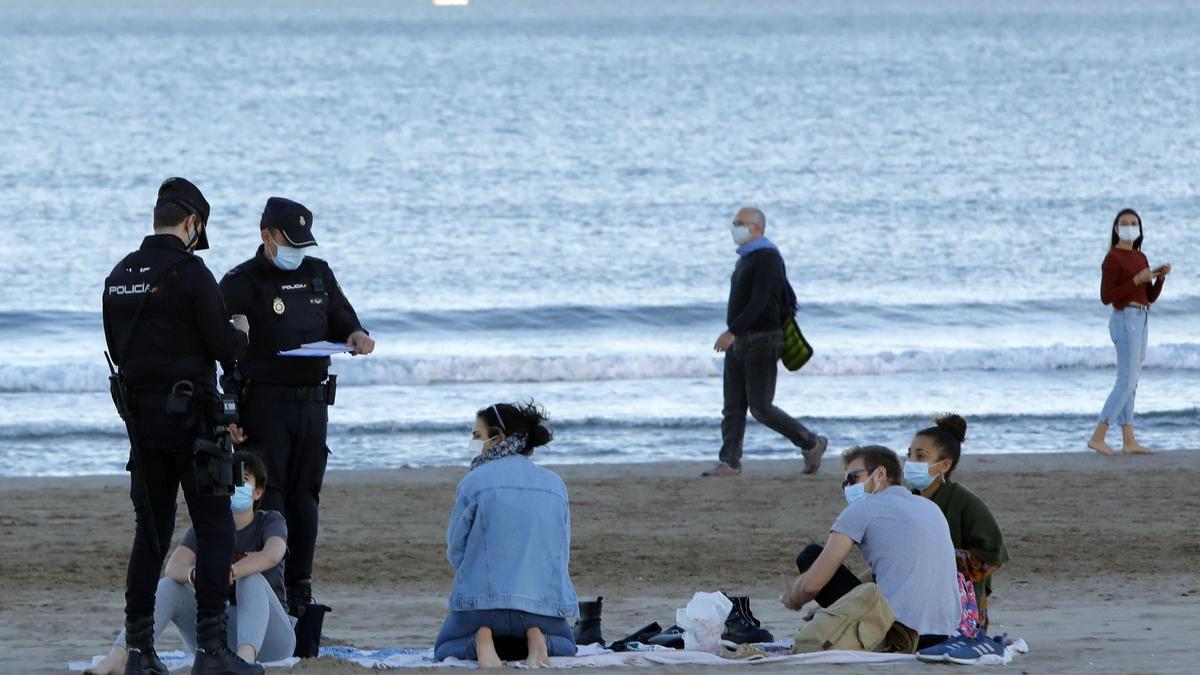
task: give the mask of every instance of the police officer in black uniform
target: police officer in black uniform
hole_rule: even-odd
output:
[[[238,363],[242,383],[240,428],[233,428],[234,439],[263,455],[271,480],[260,507],[281,512],[287,519],[289,554],[284,573],[289,612],[301,617],[312,598],[311,577],[319,514],[319,497],[329,451],[326,444],[328,406],[333,404],[337,377],[328,375],[329,357],[280,357],[277,353],[316,341],[346,342],[354,354],[369,354],[375,347],[325,261],[304,254],[306,249],[317,244],[312,232],[313,213],[298,202],[274,196],[267,201],[260,222],[261,245],[255,256],[230,270],[220,284],[231,312],[245,314],[254,326],[247,356]]]
[[[161,185],[154,211],[154,235],[145,237],[139,249],[126,256],[106,278],[103,299],[103,322],[109,354],[120,368],[131,442],[131,498],[136,512],[136,527],[126,584],[126,623],[128,654],[124,673],[168,673],[154,651],[153,619],[156,585],[174,529],[178,488],[181,484],[198,541],[194,579],[197,607],[197,653],[192,673],[207,674],[262,674],[263,667],[244,662],[227,648],[225,607],[234,547],[234,529],[228,493],[233,481],[215,494],[197,464],[196,441],[211,439],[210,403],[218,402],[214,359],[227,364],[241,357],[247,348],[249,327],[245,316],[235,317],[232,325],[215,278],[193,251],[209,248],[205,231],[210,207],[197,186],[182,178],[169,178]]]

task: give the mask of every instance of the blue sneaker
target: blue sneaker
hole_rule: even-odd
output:
[[[956,649],[947,653],[945,656],[946,662],[963,665],[975,665],[1002,664],[1006,649],[1004,635],[996,638],[989,638],[985,637],[967,641]]]
[[[942,663],[947,662],[947,654],[975,641],[975,639],[960,636],[951,638],[945,641],[918,651],[916,655],[919,661],[930,663]]]

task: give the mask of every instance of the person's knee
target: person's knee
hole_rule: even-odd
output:
[[[772,417],[773,407],[769,404],[752,404],[749,409],[750,415],[757,421],[764,422]]]
[[[804,548],[798,556],[796,562],[799,572],[803,573],[809,569],[823,551],[823,547],[817,544],[810,544]]]
[[[242,594],[255,592],[270,591],[270,585],[261,573],[256,573],[236,579],[235,584],[236,593],[241,597]]]

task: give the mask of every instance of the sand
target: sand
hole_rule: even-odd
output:
[[[956,475],[990,504],[1007,535],[1012,562],[999,573],[991,606],[994,630],[1025,638],[1033,650],[1014,665],[1026,672],[1197,672],[1200,658],[1192,653],[1200,621],[1200,451],[1181,451],[1149,457],[1107,459],[1093,454],[974,456],[965,458]],[[701,464],[556,466],[571,491],[574,524],[572,574],[581,598],[604,595],[604,636],[613,640],[653,620],[667,625],[695,590],[717,590],[752,596],[752,609],[777,637],[790,637],[800,619],[778,605],[779,573],[788,571],[800,546],[823,539],[842,502],[837,461],[828,461],[817,476],[800,476],[799,462],[749,461],[741,478],[700,479]],[[0,673],[64,672],[66,663],[106,651],[122,619],[124,573],[133,524],[126,475],[75,478],[0,479]],[[444,557],[444,530],[461,468],[330,473],[323,496],[322,529],[315,575],[318,598],[335,607],[324,628],[330,641],[363,647],[431,646],[441,621],[452,576]],[[360,668],[318,660],[297,666],[297,673],[352,672]],[[176,540],[187,525],[186,509],[181,505]],[[902,673],[941,667],[915,665],[898,668]],[[180,644],[171,630],[165,648]],[[833,672],[856,672],[850,667],[826,667]],[[677,673],[706,669],[657,668]]]

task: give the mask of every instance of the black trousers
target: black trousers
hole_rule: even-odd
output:
[[[822,607],[828,607],[862,583],[845,565],[840,565],[834,575],[814,600]],[[802,574],[808,570],[823,551],[823,547],[816,544],[809,544],[798,556],[796,562],[799,572]],[[918,650],[944,642],[948,637],[944,635],[919,635],[918,640]]]
[[[251,389],[251,397],[241,414],[245,432],[250,436],[245,447],[262,455],[267,469],[267,489],[259,507],[278,511],[284,515],[288,528],[288,556],[285,568],[285,585],[291,587],[299,580],[311,578],[315,547],[319,526],[319,500],[329,452],[326,442],[328,419],[328,406],[323,402],[290,402],[271,400],[266,397],[255,397]]]
[[[181,484],[197,539],[195,588],[198,618],[223,615],[228,588],[229,571],[232,564],[235,530],[228,496],[199,496],[196,491],[191,454],[196,432],[185,430],[180,418],[168,416],[161,406],[138,405],[136,429],[139,446],[138,462],[131,461],[131,499],[135,508],[136,528],[127,574],[125,611],[128,619],[153,616],[157,588],[164,560],[170,548],[175,524],[177,496]],[[153,532],[157,532],[160,551],[154,551]],[[145,482],[145,493],[139,478],[139,471]]]
[[[783,339],[782,330],[740,335],[725,355],[723,376],[722,445],[718,458],[733,468],[740,468],[748,412],[759,422],[788,439],[794,446],[810,450],[817,442],[817,437],[802,424],[773,404],[778,374],[778,362],[783,352]]]

